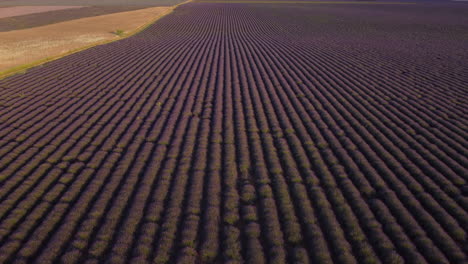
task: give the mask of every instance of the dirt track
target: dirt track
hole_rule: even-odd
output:
[[[69,56],[0,82],[0,262],[35,260],[39,263],[60,260],[66,263],[126,262],[143,263],[241,262],[264,263],[466,263],[468,208],[468,144],[466,47],[460,41],[468,25],[461,6],[357,6],[189,3],[136,36]]]

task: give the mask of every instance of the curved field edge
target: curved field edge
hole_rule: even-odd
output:
[[[153,24],[160,19],[169,14],[177,7],[190,1],[191,0],[172,6],[168,10],[163,12],[152,19],[148,22],[137,28],[123,34],[117,39],[108,39],[100,41],[94,42],[94,43],[70,50],[64,53],[55,56],[51,56],[40,59],[33,62],[12,67],[6,70],[0,72],[0,80],[4,79],[11,76],[18,74],[24,74],[28,70],[35,67],[40,66],[46,63],[57,60],[75,53],[83,51],[96,46],[107,44],[127,38],[139,33],[147,28]]]

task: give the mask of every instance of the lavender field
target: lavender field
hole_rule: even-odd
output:
[[[225,1],[195,1],[183,5],[142,32],[129,38],[76,53],[0,81],[0,263],[370,263],[467,263],[468,201],[468,51],[468,4],[452,2],[379,2],[325,3],[301,1]]]

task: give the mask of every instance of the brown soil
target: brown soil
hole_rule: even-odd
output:
[[[0,39],[2,39],[0,46],[0,71],[4,71],[10,68],[34,62],[45,58],[59,56],[73,50],[96,43],[120,38],[114,33],[117,29],[122,30],[126,33],[131,32],[170,11],[172,7],[154,7],[145,9],[80,19],[29,29],[0,33]]]

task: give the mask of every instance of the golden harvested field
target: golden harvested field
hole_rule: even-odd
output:
[[[73,50],[82,48],[90,45],[113,40],[120,37],[112,32],[118,30],[122,30],[126,33],[131,32],[151,22],[172,10],[172,7],[153,7],[134,11],[124,12],[80,19],[69,21],[28,29],[0,33],[0,72],[22,65],[32,63],[39,60],[51,57],[56,57],[67,53]]]

